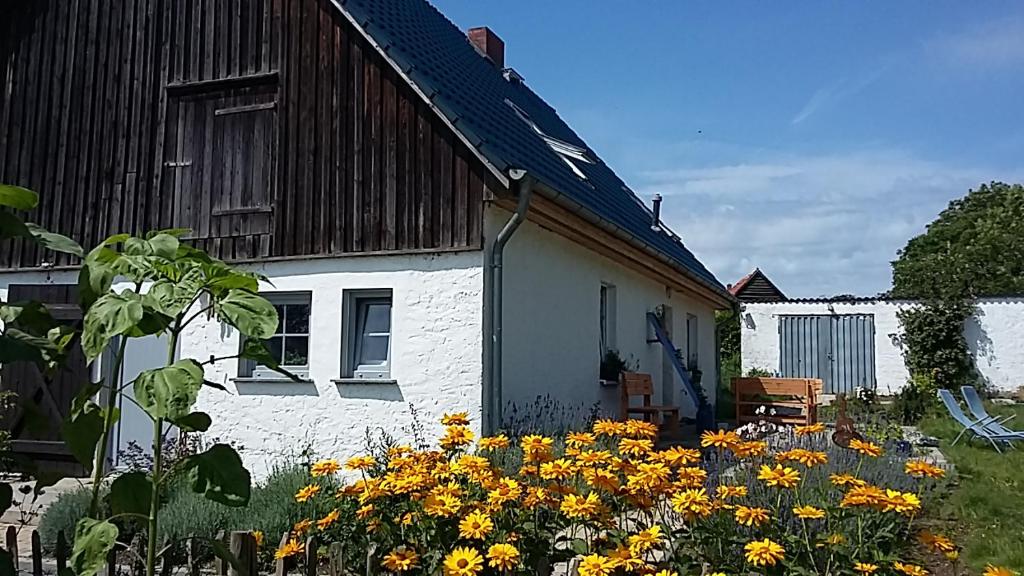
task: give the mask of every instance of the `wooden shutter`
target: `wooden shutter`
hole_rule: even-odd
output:
[[[4,365],[0,371],[0,389],[18,394],[16,400],[4,413],[3,426],[11,433],[11,446],[14,453],[32,460],[42,469],[58,470],[72,474],[84,473],[84,468],[74,458],[61,437],[60,428],[64,419],[70,412],[73,399],[90,380],[90,371],[77,340],[69,344],[69,356],[66,364],[60,372],[47,379],[33,363],[19,362]],[[77,287],[73,285],[23,285],[11,284],[7,299],[12,302],[32,300],[44,303],[57,320],[73,324],[81,323],[82,313],[77,304]]]
[[[193,94],[174,97],[169,109],[165,163],[165,185],[172,186],[175,199],[175,226],[192,229],[191,238],[221,238],[267,234],[271,233],[276,176],[277,116],[276,90],[246,90]]]

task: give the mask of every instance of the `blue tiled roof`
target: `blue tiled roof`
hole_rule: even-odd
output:
[[[345,11],[386,53],[483,156],[503,173],[512,167],[525,169],[542,183],[659,252],[716,291],[726,296],[726,289],[683,244],[678,236],[651,228],[652,214],[628,187],[559,116],[557,112],[523,83],[506,80],[502,72],[472,46],[465,34],[426,0],[338,0]],[[579,178],[566,163],[520,115],[508,102],[514,103],[546,135],[586,150],[593,164],[574,162],[587,178]]]

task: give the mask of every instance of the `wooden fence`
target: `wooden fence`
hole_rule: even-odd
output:
[[[167,542],[160,548],[165,552],[174,546],[183,546],[184,560],[164,553],[158,571],[161,576],[184,572],[190,576],[212,573],[219,576],[258,576],[261,572],[258,559],[257,538],[250,532],[237,531],[227,534],[220,532],[216,537],[238,561],[237,567],[218,557],[211,564],[200,557],[198,546],[203,539],[189,538],[175,543]],[[304,553],[300,556],[275,560],[273,568],[273,576],[311,576],[325,574],[331,576],[371,576],[372,557],[368,557],[366,567],[360,566],[358,570],[344,569],[341,543],[331,543],[321,555],[321,545],[314,536],[304,542]],[[71,546],[63,532],[59,531],[52,557],[45,557],[53,563],[45,562],[41,538],[37,530],[31,531],[31,553],[20,557],[18,537],[19,530],[14,526],[9,526],[6,531],[5,548],[15,559],[19,573],[40,576],[61,573],[67,568],[71,553]],[[106,570],[100,574],[107,576],[140,576],[146,573],[141,560],[144,556],[141,538],[137,536],[128,546],[117,546],[109,553]],[[283,533],[280,544],[286,544],[292,535]],[[20,568],[30,563],[31,568]],[[263,545],[272,545],[269,541]]]

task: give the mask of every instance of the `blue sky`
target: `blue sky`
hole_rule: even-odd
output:
[[[664,218],[723,283],[731,283],[758,265],[791,297],[848,293],[868,295],[889,288],[891,259],[950,201],[986,180],[1024,181],[1024,2],[721,2],[565,0],[433,0],[461,29],[487,24],[506,41],[506,64],[515,68],[644,200],[657,191],[665,197]]]

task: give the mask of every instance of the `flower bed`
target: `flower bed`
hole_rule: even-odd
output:
[[[316,534],[320,543],[342,542],[346,565],[361,567],[369,559],[368,571],[463,576],[482,574],[547,574],[555,563],[569,562],[579,576],[765,573],[780,574],[927,574],[924,568],[902,558],[918,531],[914,525],[930,492],[945,472],[923,461],[890,454],[874,443],[854,440],[848,450],[830,444],[822,424],[795,428],[789,448],[772,453],[764,440],[744,440],[732,432],[705,433],[701,442],[704,451],[679,447],[655,450],[656,427],[640,421],[597,420],[591,431],[571,433],[560,439],[528,434],[514,443],[502,435],[475,440],[464,413],[445,416],[438,450],[415,450],[407,446],[391,446],[380,454],[355,456],[344,465],[359,478],[333,493],[315,482],[294,496],[316,510],[330,509],[329,513],[297,523],[291,540],[277,550],[278,559],[300,556],[305,536]],[[923,540],[955,562],[957,549],[946,537],[926,533]],[[332,480],[342,467],[336,460],[324,460],[311,467],[315,479]]]

